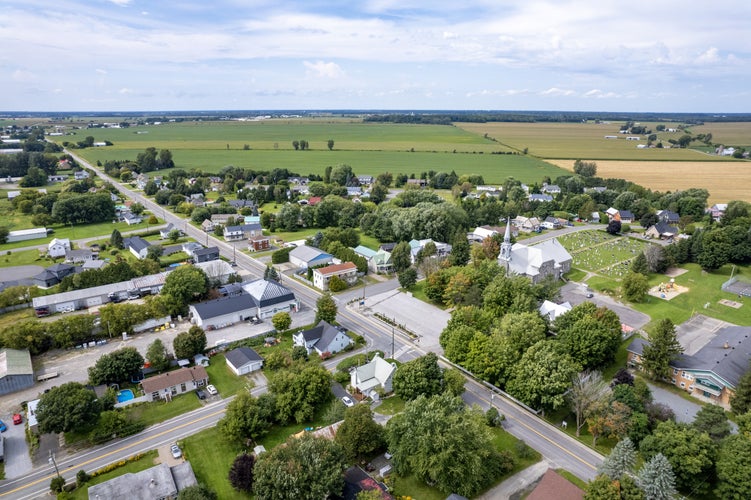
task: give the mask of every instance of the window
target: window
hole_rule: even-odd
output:
[[[156,400],[159,399],[159,393],[157,390],[155,393],[154,391],[151,395],[152,400]]]
[[[186,385],[185,383],[181,383],[181,392],[185,392],[186,390]]]
[[[681,388],[685,388],[685,382],[680,382],[680,386]]]
[[[674,368],[673,371],[673,375],[677,375],[678,374],[678,370]]]

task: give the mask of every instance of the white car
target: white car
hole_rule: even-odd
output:
[[[173,444],[170,449],[173,458],[177,459],[182,457],[182,452],[178,445],[174,444]]]
[[[341,398],[342,402],[348,407],[353,407],[355,403],[353,401],[350,397],[346,396],[345,396]]]
[[[218,393],[217,389],[212,385],[207,385],[206,389],[209,394],[212,395],[217,395]]]

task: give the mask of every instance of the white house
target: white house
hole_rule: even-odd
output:
[[[393,376],[396,371],[396,363],[389,363],[377,355],[368,363],[359,367],[353,368],[350,373],[351,378],[350,381],[351,386],[356,388],[360,393],[377,401],[378,397],[377,388],[381,388],[386,393],[392,392],[392,384]]]
[[[353,344],[353,341],[343,332],[325,321],[321,321],[317,326],[311,329],[302,331],[293,335],[293,341],[295,346],[304,346],[309,354],[314,350],[321,356],[325,353],[334,354]]]
[[[150,243],[139,236],[135,236],[133,237],[125,238],[123,242],[125,247],[135,256],[140,259],[144,259],[147,255],[147,251],[150,245]]]
[[[56,258],[65,256],[67,250],[71,249],[70,239],[53,238],[48,245],[48,255],[51,257]]]
[[[235,349],[229,352],[225,355],[227,366],[238,376],[247,374],[261,369],[263,365],[263,360],[259,354],[254,350],[248,347],[243,346]]]
[[[555,321],[558,317],[564,314],[572,309],[570,302],[565,302],[561,304],[558,304],[548,300],[545,300],[539,308],[538,310],[541,316],[546,317],[551,322]]]

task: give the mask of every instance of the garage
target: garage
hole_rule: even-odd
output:
[[[231,351],[225,355],[226,362],[229,368],[238,376],[250,373],[261,369],[263,365],[263,360],[257,352],[248,347],[240,347]]]
[[[85,300],[85,307],[88,308],[90,307],[102,305],[103,301],[102,297],[100,296],[95,296],[97,297],[92,297]]]
[[[62,302],[54,305],[55,311],[63,313],[68,312],[72,312],[76,310],[76,308],[75,301],[65,301],[67,302]]]

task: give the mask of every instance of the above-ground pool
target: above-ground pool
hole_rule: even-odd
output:
[[[128,389],[123,389],[125,390],[120,390],[117,394],[117,399],[118,403],[121,403],[134,399],[134,394],[132,390]]]

